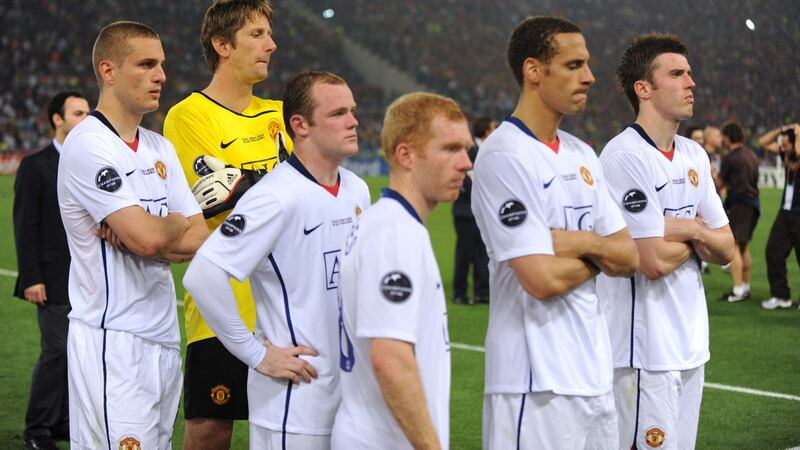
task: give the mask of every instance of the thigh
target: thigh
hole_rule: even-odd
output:
[[[104,382],[102,352],[103,340],[102,331],[85,326],[79,322],[73,321],[70,325],[67,350],[68,358],[68,404],[70,439],[70,447],[74,449],[92,449],[108,447],[108,438],[104,424]]]
[[[519,447],[521,419],[525,413],[525,395],[521,394],[484,394],[483,417],[483,448],[487,450],[514,449]]]
[[[174,430],[175,419],[177,416],[181,395],[182,363],[179,350],[162,347],[161,349],[159,373],[161,377],[160,380],[162,394],[159,406],[159,414],[160,418],[158,430],[159,432],[159,448],[171,448],[170,444]]]
[[[571,396],[555,394],[551,392],[536,392],[525,395],[525,409],[520,421],[519,448],[532,449],[600,449],[607,450],[616,449],[618,445],[618,434],[614,415],[613,396],[612,392],[601,396]]]
[[[205,418],[224,420],[244,420],[248,418],[247,386],[247,366],[225,349],[221,342],[215,337],[191,343],[187,346],[186,361],[186,373],[184,379],[184,413],[186,419]]]
[[[681,371],[681,390],[679,406],[679,413],[678,436],[679,441],[678,448],[695,448],[703,389],[704,377],[704,365],[698,368]]]
[[[679,449],[679,429],[678,425],[680,407],[681,371],[653,371],[639,370],[639,388],[638,417],[636,431],[636,442],[637,448]]]
[[[617,418],[619,445],[619,449],[628,449],[632,448],[635,442],[637,423],[637,416],[639,397],[639,369],[629,368],[618,368],[614,370],[614,398]]]

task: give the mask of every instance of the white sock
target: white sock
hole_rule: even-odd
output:
[[[745,285],[741,285],[739,286],[735,286],[733,289],[733,294],[736,296],[740,296],[744,295],[746,291],[745,289]]]
[[[743,285],[745,293],[746,292],[750,292],[750,283],[745,283]]]

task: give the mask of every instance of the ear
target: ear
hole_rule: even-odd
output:
[[[59,113],[54,113],[51,117],[52,121],[54,124],[56,129],[63,125],[64,121],[64,120]]]
[[[289,120],[289,125],[292,129],[295,136],[295,140],[300,137],[307,137],[310,133],[310,125],[306,118],[299,114],[293,114]]]
[[[113,85],[115,81],[117,69],[114,63],[108,60],[102,60],[98,65],[98,70],[101,77],[104,85]]]
[[[415,153],[414,149],[410,147],[407,143],[400,143],[395,150],[395,158],[398,164],[402,167],[406,169],[411,170],[414,164]]]
[[[642,99],[649,99],[651,96],[651,91],[652,87],[650,83],[646,81],[642,80],[638,80],[633,84],[634,91],[637,96]]]
[[[218,54],[222,58],[226,58],[230,56],[231,46],[230,42],[226,40],[221,37],[213,37],[211,42],[213,47]]]
[[[522,71],[523,79],[524,80],[533,84],[538,85],[543,77],[545,68],[543,64],[537,58],[529,57],[524,60],[522,67]]]

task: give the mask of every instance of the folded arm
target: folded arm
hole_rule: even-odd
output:
[[[511,259],[508,262],[520,284],[527,293],[536,299],[544,301],[570,291],[599,273],[599,269],[592,262],[576,257],[567,257],[539,254],[534,255],[528,255]]]
[[[618,277],[629,277],[636,271],[639,265],[639,259],[635,244],[626,227],[621,230],[605,237],[589,231],[571,231],[555,230],[551,231],[554,251],[557,256],[579,258],[587,258],[602,270],[606,275]]]

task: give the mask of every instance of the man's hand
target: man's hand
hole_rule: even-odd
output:
[[[255,171],[243,170],[231,167],[226,167],[222,161],[206,154],[203,158],[206,166],[214,172],[201,178],[193,185],[191,190],[201,208],[206,219],[213,217],[234,207],[243,194],[259,180],[262,175]]]
[[[41,283],[30,286],[24,289],[23,294],[25,299],[30,302],[37,305],[43,306],[47,299],[45,285]]]
[[[701,220],[691,219],[685,219],[669,217],[665,217],[664,240],[670,242],[686,242],[698,239],[699,227],[705,226]]]
[[[125,252],[130,252],[125,245],[119,237],[113,231],[107,224],[106,222],[102,222],[101,227],[95,230],[95,235],[100,238],[105,240],[114,248],[118,251]]]
[[[260,364],[256,367],[256,371],[267,376],[292,380],[294,383],[299,384],[302,378],[306,383],[310,383],[312,378],[317,378],[318,374],[315,368],[308,362],[300,358],[299,355],[318,356],[318,352],[312,348],[304,346],[290,347],[285,348],[272,345],[268,340],[264,340],[264,345],[267,350],[266,354]]]

